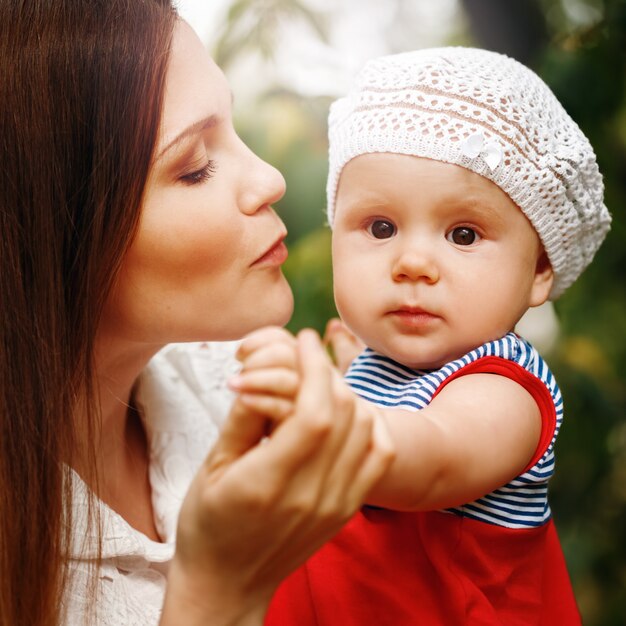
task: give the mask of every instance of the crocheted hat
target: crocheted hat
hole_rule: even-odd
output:
[[[603,181],[590,143],[547,86],[538,76],[519,62],[500,54],[478,49],[450,47],[422,50],[383,57],[368,62],[359,74],[353,91],[331,105],[329,120],[329,173],[327,185],[327,209],[329,222],[332,227],[337,186],[342,169],[349,160],[364,153],[389,152],[419,156],[462,166],[493,181],[519,206],[537,231],[552,265],[555,278],[550,298],[555,299],[569,287],[591,261],[610,228],[611,218],[603,202]]]

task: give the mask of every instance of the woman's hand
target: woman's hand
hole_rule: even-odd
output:
[[[267,439],[265,419],[236,403],[219,441],[193,481],[180,513],[176,554],[170,572],[162,624],[180,624],[180,615],[186,615],[185,624],[260,624],[275,589],[284,578],[338,531],[360,506],[365,496],[384,474],[393,459],[394,453],[388,436],[381,424],[365,417],[355,419],[355,405],[351,396],[339,392],[333,382],[333,368],[316,333],[304,330],[298,337],[296,349],[299,390],[295,398],[293,412]]]
[[[299,386],[295,337],[285,329],[278,327],[265,327],[248,335],[243,341],[237,355],[242,364],[241,373],[230,380],[230,387],[239,394],[237,399],[250,410],[270,418],[273,423],[267,424],[270,430],[276,422],[283,421],[293,410],[295,397]],[[323,342],[330,351],[337,366],[335,371],[333,383],[335,391],[341,395],[346,393],[339,389],[345,385],[342,375],[356,356],[364,349],[364,345],[337,317],[328,321]]]

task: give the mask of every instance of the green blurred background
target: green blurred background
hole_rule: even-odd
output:
[[[626,368],[626,241],[624,207],[626,200],[626,0],[446,0],[442,18],[447,21],[436,44],[476,45],[511,55],[533,68],[549,85],[595,146],[606,186],[606,203],[613,216],[612,231],[591,266],[555,305],[559,328],[545,356],[556,375],[565,397],[566,420],[557,444],[557,473],[553,482],[551,503],[586,626],[626,625],[626,392],[624,372]],[[294,290],[297,307],[288,328],[295,331],[307,325],[321,330],[335,311],[332,298],[329,246],[331,237],[324,221],[328,105],[337,94],[306,93],[271,72],[286,63],[285,51],[279,54],[284,31],[295,25],[322,46],[329,47],[337,10],[374,11],[376,2],[329,2],[306,0],[224,0],[222,13],[214,21],[212,35],[202,31],[214,56],[229,78],[236,94],[236,125],[240,134],[255,152],[283,171],[289,191],[276,208],[289,227],[290,256],[284,270]],[[434,45],[417,26],[412,41],[410,17],[433,9],[435,2],[388,0],[393,22],[404,27],[399,37],[388,34],[385,48],[373,51],[375,55]],[[305,65],[295,70],[301,86],[314,76],[314,67]],[[258,86],[239,103],[239,90],[246,92],[248,78]],[[334,92],[346,91],[342,83]]]

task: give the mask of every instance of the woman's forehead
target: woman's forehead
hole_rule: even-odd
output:
[[[232,96],[227,80],[222,72],[210,57],[203,44],[190,26],[182,20],[178,20],[174,32],[164,91],[163,111],[157,155],[191,127],[202,124],[203,120],[212,119],[218,121],[230,114]]]

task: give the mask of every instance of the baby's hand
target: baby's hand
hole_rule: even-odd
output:
[[[338,318],[333,318],[327,322],[324,337],[324,344],[330,347],[334,361],[338,369],[342,374],[346,372],[353,359],[364,350],[365,344],[349,330],[345,324]]]
[[[274,422],[281,422],[293,412],[294,404],[300,385],[297,362],[297,343],[295,337],[280,327],[267,327],[251,333],[242,342],[237,355],[242,364],[242,371],[228,381],[231,389],[239,394],[238,399],[246,408],[270,419]]]

